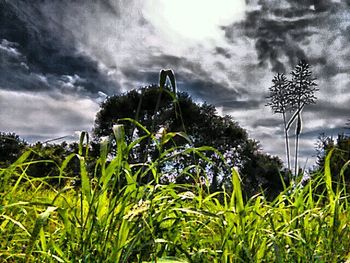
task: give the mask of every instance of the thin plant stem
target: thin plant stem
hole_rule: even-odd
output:
[[[299,114],[298,116],[298,120],[296,130],[296,134],[295,151],[295,177],[297,177],[298,169],[298,154],[299,138],[300,132],[299,128],[300,130],[299,124],[300,126],[300,118],[301,118]]]
[[[283,112],[284,129],[285,135],[285,139],[286,153],[288,169],[289,172],[290,170],[290,151],[289,146],[288,131],[286,127],[287,123],[286,125],[286,119],[285,112]]]

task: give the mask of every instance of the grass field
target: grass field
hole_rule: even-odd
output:
[[[161,154],[157,161],[140,164],[128,164],[127,157],[129,152],[138,142],[127,145],[123,135],[123,125],[114,126],[117,154],[112,160],[107,158],[107,141],[102,142],[100,157],[97,161],[94,173],[88,173],[86,165],[86,153],[83,146],[86,133],[82,133],[79,154],[69,155],[59,170],[58,178],[66,182],[66,187],[56,188],[48,183],[48,177],[29,177],[25,171],[32,163],[29,158],[30,152],[26,153],[8,168],[0,170],[0,262],[350,262],[350,215],[349,198],[345,185],[332,183],[330,168],[330,154],[326,159],[324,172],[312,176],[310,181],[303,187],[297,184],[286,188],[274,201],[268,201],[261,195],[257,195],[248,200],[243,200],[239,174],[232,168],[233,193],[228,192],[224,189],[219,193],[209,194],[207,186],[202,183],[187,185],[170,184],[162,185],[158,183],[160,175],[157,171],[157,165],[179,154],[199,154],[207,147],[182,149],[172,148]],[[80,171],[79,178],[66,178],[67,164],[76,157],[80,163]],[[136,182],[150,172],[155,179],[150,183],[141,185]],[[148,134],[158,147],[165,141],[180,134],[170,133],[162,141]],[[196,176],[205,176],[205,171],[196,166],[192,166],[190,171],[196,171]],[[125,186],[118,185],[122,177],[127,182]],[[75,186],[70,182],[74,180],[79,183]]]

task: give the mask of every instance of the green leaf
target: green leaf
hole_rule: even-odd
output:
[[[75,153],[72,153],[68,155],[63,162],[60,168],[59,167],[60,171],[59,178],[59,184],[61,181],[62,176],[63,178],[65,168],[67,167],[70,162],[76,155]]]
[[[159,84],[161,91],[163,90],[166,82],[167,73],[166,70],[161,70],[159,80]]]
[[[11,222],[19,227],[26,232],[26,234],[30,236],[31,235],[28,230],[24,227],[22,223],[10,217],[5,215],[2,215],[0,216],[7,220],[5,221],[1,224],[0,228],[3,232],[4,228],[5,226],[6,228],[7,223],[4,222],[8,221],[12,221]]]
[[[325,169],[324,173],[326,185],[327,191],[330,198],[332,201],[334,198],[334,194],[332,186],[332,182],[331,165],[331,160],[332,154],[334,150],[335,149],[331,149],[327,155],[325,161]]]
[[[295,121],[296,117],[298,117],[303,109],[305,105],[303,104],[293,115],[288,122],[286,126],[286,128],[287,132],[290,128],[290,127],[293,123]]]
[[[242,193],[241,186],[241,180],[239,175],[235,168],[233,168],[232,170],[232,174],[233,192],[231,198],[230,206],[235,208],[238,213],[242,212],[244,210],[244,206]]]
[[[344,177],[345,172],[350,165],[350,160],[348,160],[342,167],[340,173],[340,175],[343,179]]]
[[[88,176],[88,173],[86,169],[85,159],[83,156],[77,155],[77,156],[79,159],[80,163],[80,167],[81,181],[82,191],[85,197],[90,203],[91,197],[91,193],[90,180]]]
[[[32,151],[27,151],[23,153],[11,166],[12,167],[14,167],[20,164],[21,164],[30,156],[31,152]]]
[[[38,239],[39,235],[40,232],[44,224],[45,225],[47,221],[47,220],[51,213],[55,211],[58,208],[56,207],[49,206],[47,209],[38,216],[35,222],[34,228],[31,234],[31,238],[28,245],[26,249],[26,259],[27,263],[29,261],[29,257],[31,254],[36,240]]]
[[[172,88],[173,93],[176,94],[176,86],[175,75],[173,71],[172,70],[168,70],[168,77],[170,80],[170,81]]]
[[[79,146],[79,150],[78,152],[82,157],[83,153],[84,140],[86,137],[86,143],[85,156],[89,155],[88,154],[88,152],[89,146],[88,148],[89,140],[89,136],[87,132],[86,131],[82,131],[80,137]]]
[[[172,88],[173,93],[176,94],[176,86],[175,75],[173,71],[174,70],[169,69],[167,70],[161,70],[159,80],[159,84],[161,91],[163,90],[166,82],[167,77],[169,78]]]

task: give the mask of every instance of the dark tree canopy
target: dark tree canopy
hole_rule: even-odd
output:
[[[103,102],[95,120],[94,133],[95,142],[103,136],[111,136],[113,125],[123,118],[132,118],[138,120],[141,124],[154,133],[162,129],[169,131],[185,131],[191,140],[194,147],[207,146],[212,146],[220,151],[229,165],[238,167],[241,173],[242,178],[247,187],[247,194],[254,194],[262,188],[281,188],[279,172],[283,163],[277,158],[261,153],[259,144],[255,141],[249,139],[246,131],[235,122],[231,116],[219,116],[214,106],[205,103],[201,105],[195,103],[187,93],[177,92],[177,103],[174,102],[174,97],[168,88],[162,92],[159,109],[155,113],[155,105],[160,92],[158,86],[154,85],[137,90],[133,90],[127,93],[110,97]],[[215,152],[210,151],[205,153],[216,164],[206,168],[211,179],[211,191],[221,190],[222,185],[229,185],[231,175],[230,170],[226,168]],[[130,157],[130,162],[141,162],[148,158],[156,158],[157,154],[154,149],[150,149],[143,141]],[[124,122],[127,140],[130,142],[143,135],[143,131],[137,128],[132,123]],[[171,165],[179,171],[196,160],[183,158]],[[175,176],[175,182],[190,182],[192,178]],[[176,145],[187,145],[187,141],[180,137],[175,140]]]
[[[344,174],[344,179],[349,185],[350,181],[350,165],[344,166],[350,159],[350,136],[345,134],[338,134],[338,136],[335,140],[333,137],[326,136],[323,134],[319,136],[319,137],[316,149],[318,153],[317,162],[317,170],[323,170],[325,163],[325,159],[328,154],[332,150],[331,160],[330,164],[331,172],[335,182],[341,182],[343,179],[341,175],[341,170]]]
[[[60,144],[50,144],[38,142],[32,145],[30,145],[14,133],[8,133],[0,132],[0,168],[8,167],[18,159],[24,152],[29,151],[30,155],[27,157],[27,161],[32,163],[25,168],[27,175],[34,177],[56,177],[56,179],[51,179],[47,182],[53,183],[51,184],[63,183],[63,180],[58,180],[57,177],[60,173],[59,167],[60,167],[67,156],[72,153],[77,153],[77,144],[67,144],[65,141]],[[64,176],[75,176],[79,174],[79,164],[75,158],[68,164],[68,168],[64,174]]]
[[[133,118],[139,121],[143,125],[150,130],[154,126],[153,132],[157,132],[159,129],[164,128],[168,131],[183,131],[183,127],[192,140],[194,146],[201,146],[205,145],[214,146],[221,150],[231,147],[237,147],[247,140],[247,133],[229,116],[221,117],[217,115],[215,107],[207,104],[199,105],[193,102],[188,93],[177,93],[178,105],[181,109],[182,118],[179,117],[174,106],[173,99],[168,93],[163,92],[160,106],[157,113],[154,112],[155,107],[155,103],[159,94],[159,90],[157,86],[151,86],[138,90],[133,90],[125,94],[110,97],[101,105],[101,109],[97,114],[95,123],[94,132],[95,138],[99,138],[102,136],[109,136],[112,132],[112,126],[117,123],[120,118]],[[126,134],[130,141],[135,133],[133,125],[125,123],[126,125]]]
[[[21,155],[27,144],[24,140],[20,139],[20,137],[14,133],[8,133],[0,132],[0,167],[3,167],[9,165],[18,159],[20,155]]]
[[[64,142],[60,144],[44,144],[39,142],[27,148],[32,152],[29,159],[36,162],[32,164],[28,167],[27,174],[33,177],[57,177],[60,173],[59,168],[62,164],[66,156],[69,155],[70,151],[68,144]],[[51,180],[50,183],[54,183],[56,184],[59,180]]]

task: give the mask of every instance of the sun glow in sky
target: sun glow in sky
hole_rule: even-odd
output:
[[[244,0],[177,0],[151,0],[146,7],[146,16],[156,25],[166,31],[167,34],[175,34],[178,36],[183,37],[189,40],[194,40],[198,41],[209,38],[215,39],[220,36],[220,32],[219,27],[240,20],[244,18],[245,4]]]

